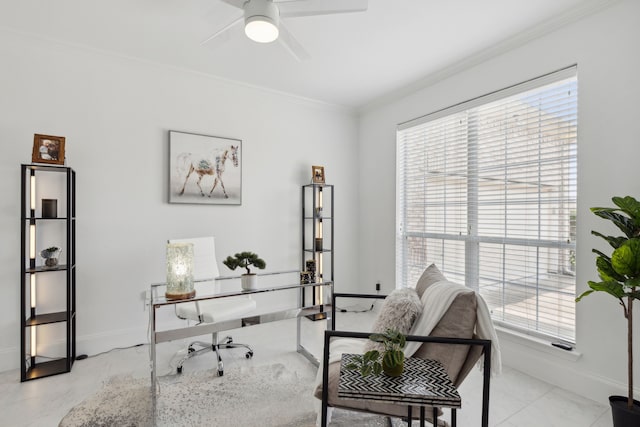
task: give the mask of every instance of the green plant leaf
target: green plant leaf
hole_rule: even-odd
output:
[[[629,287],[631,288],[640,286],[640,277],[635,277],[629,279],[624,282],[624,286]]]
[[[620,236],[608,236],[603,234],[596,231],[591,231],[591,234],[602,238],[608,242],[614,249],[616,249],[622,245],[622,244],[628,240],[628,238]]]
[[[361,369],[361,374],[364,378],[365,377],[371,374],[372,370],[372,369],[371,365],[363,365]]]
[[[600,256],[596,259],[596,266],[600,277],[602,281],[616,281],[623,282],[627,279],[622,275],[618,274],[614,269],[609,258],[607,258]]]
[[[382,367],[381,363],[377,362],[376,361],[373,365],[373,373],[376,375],[380,375],[382,372]]]
[[[607,255],[600,251],[596,249],[592,249],[592,252],[604,258],[610,262],[610,256]]]
[[[601,292],[605,292],[619,299],[624,297],[625,294],[623,286],[621,283],[615,281],[601,282],[597,282],[589,281],[588,283],[590,287],[593,291]]]
[[[635,239],[630,239],[617,249],[613,253],[611,257],[611,264],[614,270],[619,274],[627,276],[636,276],[640,275],[640,239],[633,238]]]
[[[377,361],[379,357],[379,351],[377,350],[370,350],[364,354],[363,361],[366,362],[370,362]]]
[[[613,197],[612,199],[613,203],[617,206],[625,213],[634,220],[637,228],[640,223],[640,203],[634,198],[630,196],[623,197]]]
[[[595,290],[591,289],[582,293],[582,294],[575,298],[575,301],[578,302],[584,297],[589,295],[590,294],[594,292],[594,291]]]
[[[399,365],[403,362],[404,358],[404,353],[401,351],[388,351],[384,353],[383,358],[383,363],[390,367],[394,367]]]
[[[615,225],[629,238],[634,238],[637,231],[637,228],[634,220],[624,215],[617,212],[616,213],[617,209],[605,208],[591,208],[592,212],[596,215],[604,219],[610,220]]]
[[[384,334],[376,333],[377,334],[372,334],[369,336],[369,340],[382,343],[384,342],[386,338]]]

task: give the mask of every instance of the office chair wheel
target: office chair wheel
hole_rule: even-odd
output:
[[[229,344],[233,343],[233,338],[231,336],[227,336],[225,340],[225,344]]]
[[[245,355],[245,356],[247,359],[251,359],[253,356],[253,351],[248,351]]]
[[[192,353],[196,351],[193,347],[193,346],[190,345],[188,348],[188,353]]]
[[[222,370],[218,370],[218,376],[222,376],[224,375],[224,371]]]
[[[183,367],[182,366],[178,366],[177,369],[177,374],[181,374],[182,372]]]

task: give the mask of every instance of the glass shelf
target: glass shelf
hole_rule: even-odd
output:
[[[34,326],[62,322],[67,320],[67,311],[63,312],[56,312],[52,313],[40,314],[33,316],[26,320],[26,326]]]
[[[25,268],[25,273],[39,273],[46,272],[61,271],[65,271],[70,267],[66,264],[61,264],[53,267],[43,266],[38,266],[34,268]]]

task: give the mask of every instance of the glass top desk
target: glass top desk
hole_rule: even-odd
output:
[[[150,327],[151,331],[150,346],[151,381],[153,398],[156,394],[157,369],[156,362],[156,345],[160,343],[222,331],[292,318],[297,318],[296,335],[296,350],[318,367],[319,361],[301,343],[301,318],[323,312],[323,305],[305,305],[305,293],[307,289],[311,295],[316,288],[324,291],[325,298],[329,300],[333,292],[333,282],[328,281],[305,284],[299,284],[299,271],[290,270],[270,273],[257,273],[260,277],[257,290],[242,290],[240,284],[240,276],[233,276],[221,277],[209,280],[194,281],[198,290],[195,298],[176,300],[168,300],[165,296],[166,283],[151,284],[150,303]],[[256,311],[243,318],[214,323],[202,323],[167,329],[160,329],[158,323],[158,313],[169,307],[168,311],[174,320],[178,320],[174,313],[176,304],[188,304],[200,301],[248,295],[266,294],[276,296],[282,295],[286,291],[297,293],[290,302],[288,307],[276,306],[273,310],[267,307],[259,307]],[[330,316],[327,316],[327,328],[331,327]],[[202,289],[203,285],[207,285],[208,295]]]

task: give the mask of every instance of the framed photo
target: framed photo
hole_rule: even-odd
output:
[[[312,182],[315,184],[324,184],[325,182],[324,166],[312,166]]]
[[[64,165],[65,157],[65,137],[36,134],[34,136],[34,142],[32,156],[32,163],[44,163]]]
[[[169,131],[169,203],[241,205],[242,183],[241,140],[174,131]]]

